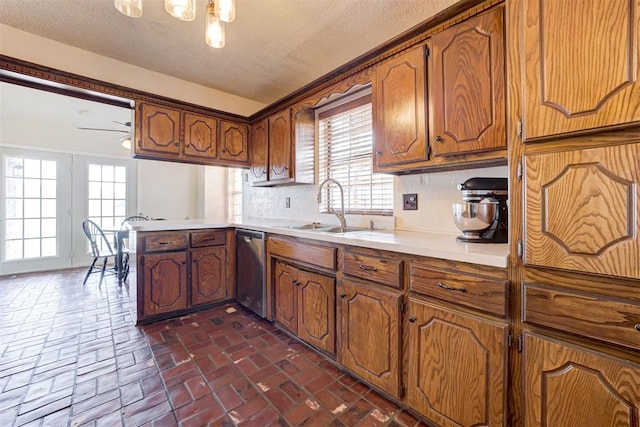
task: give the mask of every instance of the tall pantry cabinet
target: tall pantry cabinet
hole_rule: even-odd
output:
[[[510,218],[522,215],[521,227],[512,227],[513,246],[521,256],[515,277],[521,302],[517,322],[522,384],[520,399],[522,426],[559,425],[637,425],[640,412],[640,232],[640,61],[640,0],[577,1],[555,0],[516,0],[509,3],[512,31],[508,49],[513,73],[510,118],[513,124],[512,180]]]

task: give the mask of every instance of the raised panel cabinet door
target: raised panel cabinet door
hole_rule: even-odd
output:
[[[640,121],[640,60],[640,0],[585,1],[579,0],[539,0],[535,1],[524,1],[523,53],[517,52],[525,60],[523,66],[523,106],[524,112],[523,135],[524,140],[560,134],[631,123]]]
[[[251,153],[251,165],[249,173],[249,180],[251,184],[262,183],[268,181],[268,120],[264,119],[256,124],[252,127],[251,142],[250,155]]]
[[[298,330],[297,297],[298,293],[296,283],[298,283],[298,269],[282,261],[276,261],[274,271],[274,289],[275,311],[274,319],[291,331],[297,334]]]
[[[221,121],[220,125],[221,127],[220,132],[221,148],[219,156],[220,160],[226,160],[236,162],[242,164],[246,164],[249,160],[248,140],[249,128],[247,125],[224,121]]]
[[[187,308],[187,281],[186,264],[187,254],[183,252],[151,254],[145,254],[142,258],[144,266],[144,280],[143,285],[144,289],[143,316],[147,316],[175,311]]]
[[[428,160],[426,133],[426,86],[425,82],[426,70],[425,47],[420,46],[378,65],[375,72],[375,79],[373,89],[373,98],[374,166],[396,165]]]
[[[506,128],[504,50],[503,7],[498,7],[490,11],[465,21],[433,35],[432,39],[433,53],[433,67],[431,92],[433,97],[433,107],[431,111],[433,117],[432,140],[433,153],[437,156],[479,152],[506,147]]]
[[[638,426],[640,414],[640,365],[636,363],[587,350],[530,333],[525,333],[524,346],[524,423],[525,427],[550,426]]]
[[[194,305],[207,303],[223,299],[228,298],[226,282],[227,272],[227,254],[225,246],[211,248],[195,249],[191,251],[191,301]]]
[[[399,294],[343,280],[336,291],[339,299],[340,335],[337,358],[340,363],[358,375],[380,388],[393,397],[400,398],[400,309],[401,295]]]
[[[268,135],[269,145],[268,155],[269,161],[269,181],[288,180],[293,179],[292,172],[292,138],[290,110],[288,109],[269,117]]]
[[[299,271],[298,278],[299,283],[298,288],[298,336],[302,339],[321,349],[331,353],[335,353],[335,280],[330,277],[303,271]]]
[[[134,152],[136,153],[157,155],[168,154],[179,154],[180,150],[180,137],[181,133],[180,124],[180,111],[172,108],[146,103],[139,103],[136,118],[136,142]]]
[[[525,237],[524,264],[640,279],[640,240],[637,233],[640,228],[640,216],[638,212],[640,193],[640,143],[527,155],[524,157]]]
[[[195,157],[203,159],[215,159],[217,155],[218,125],[218,121],[214,118],[192,113],[183,113],[184,133],[184,144],[183,155],[190,157]]]
[[[410,298],[409,307],[409,371],[407,395],[408,404],[441,427],[458,426],[506,426],[507,354],[507,324],[477,318]]]

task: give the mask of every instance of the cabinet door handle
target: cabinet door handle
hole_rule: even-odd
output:
[[[410,323],[415,323],[416,319],[416,318],[412,316],[411,315],[408,319]]]
[[[181,144],[178,142],[174,144],[176,145],[174,146],[178,146],[177,147]]]
[[[299,281],[295,280],[293,280],[292,283],[293,284],[297,286],[299,286],[301,283]]]
[[[361,270],[365,271],[369,271],[376,272],[377,270],[378,269],[374,266],[372,266],[360,264],[359,267]]]
[[[198,259],[193,259],[193,263],[197,263],[198,261]]]
[[[341,293],[340,296],[341,298],[345,298],[347,294],[345,293]]]
[[[639,333],[640,331],[640,322],[638,325],[637,323],[634,327]]]
[[[202,239],[202,241],[214,241],[217,239],[214,237],[210,237]]]
[[[383,153],[382,150],[376,150],[376,154],[381,155]]]
[[[157,243],[160,245],[166,245],[170,243],[171,242],[167,242],[161,241]]]
[[[438,282],[438,286],[443,289],[454,291],[466,292],[466,288],[462,287],[457,288],[444,284],[446,283]]]
[[[435,143],[436,142],[440,142],[443,141],[443,140],[442,136],[438,135],[437,134],[434,138]]]

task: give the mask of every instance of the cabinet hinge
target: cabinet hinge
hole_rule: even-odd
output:
[[[140,264],[143,265],[145,264],[144,260],[146,259],[144,257],[140,257]]]
[[[518,119],[517,124],[517,133],[519,137],[522,137],[523,131],[522,120],[520,119]]]
[[[521,239],[517,241],[517,254],[518,258],[523,259],[523,243]]]
[[[403,313],[405,312],[405,304],[403,300],[401,300],[400,303],[400,312]]]
[[[523,168],[521,160],[520,162],[518,162],[516,170],[516,176],[520,182],[522,180],[523,172]]]
[[[400,398],[403,398],[405,394],[405,385],[403,384],[401,385],[400,386]]]
[[[507,344],[508,348],[511,348],[513,344],[513,331],[511,330],[509,330],[507,337]]]
[[[431,155],[432,149],[430,144],[428,144],[426,148],[427,154],[427,159],[429,159]]]
[[[524,340],[522,332],[518,337],[518,346],[517,348],[519,353],[522,353],[523,350]]]
[[[428,58],[430,54],[430,51],[428,46],[426,46],[424,47],[425,51],[425,57]]]

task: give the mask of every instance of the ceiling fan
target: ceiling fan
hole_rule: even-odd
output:
[[[114,132],[127,133],[131,133],[131,122],[124,122],[113,121],[113,123],[115,123],[119,125],[124,126],[128,128],[128,130],[116,129],[97,128],[87,127],[79,127],[76,129],[85,130],[103,131]]]
[[[128,130],[116,129],[96,128],[82,127],[78,127],[78,129],[83,130],[101,131],[125,133],[126,135],[120,138],[121,145],[127,149],[131,148],[131,121],[123,122],[114,121],[112,122],[128,128]]]

